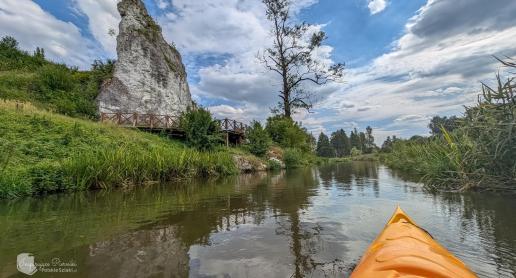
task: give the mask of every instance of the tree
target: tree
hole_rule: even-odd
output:
[[[359,150],[363,153],[365,153],[366,149],[366,136],[364,132],[360,132],[358,138],[359,136]]]
[[[306,152],[310,152],[312,149],[310,143],[311,138],[307,131],[298,124],[291,119],[280,115],[276,115],[267,119],[266,129],[271,139],[282,147],[287,148],[297,148]]]
[[[351,148],[355,148],[360,149],[360,140],[357,129],[356,128],[351,132],[350,137],[350,142]]]
[[[317,145],[317,149],[316,151],[318,156],[323,157],[333,157],[335,156],[335,152],[333,148],[330,143],[328,136],[321,132],[318,139]]]
[[[37,47],[34,53],[34,57],[43,61],[45,60],[45,52],[43,48]]]
[[[223,142],[220,132],[220,126],[212,117],[211,113],[207,110],[202,108],[199,108],[194,110],[192,109],[182,114],[180,118],[180,128],[184,131],[187,144],[200,150],[205,151],[212,150]]]
[[[18,43],[16,39],[14,37],[10,36],[6,36],[2,38],[0,42],[0,49],[12,49],[17,50],[18,48]]]
[[[249,142],[248,146],[250,152],[256,155],[261,156],[265,155],[271,143],[271,140],[268,134],[262,126],[259,121],[253,121],[250,126],[246,131],[246,137]]]
[[[392,141],[390,136],[388,136],[382,145],[381,149],[383,153],[384,152],[390,152],[392,151],[392,147],[393,141]]]
[[[368,153],[372,153],[376,146],[374,142],[373,130],[369,125],[366,129],[366,133],[365,152]]]
[[[447,117],[434,116],[428,126],[432,135],[436,136],[437,135],[442,135],[442,128],[444,128],[447,132],[451,132],[456,129],[459,125],[459,118],[455,116]]]
[[[273,46],[265,50],[260,59],[267,69],[277,74],[281,77],[282,87],[279,93],[280,100],[277,107],[273,110],[278,113],[282,110],[284,116],[288,118],[299,109],[304,109],[308,110],[312,107],[313,95],[304,87],[305,83],[309,83],[317,85],[323,85],[329,82],[338,80],[343,76],[344,64],[340,63],[331,65],[327,65],[314,57],[315,52],[326,38],[326,34],[322,31],[317,31],[310,34],[313,26],[306,23],[293,24],[290,10],[292,2],[289,0],[262,0],[266,7],[266,13],[268,20],[272,22],[273,26],[271,32],[273,39]],[[308,42],[304,41],[306,37],[311,37]]]
[[[330,142],[335,151],[335,155],[338,157],[343,157],[349,155],[350,153],[351,148],[349,139],[346,133],[343,129],[341,129],[337,131],[333,133],[332,133]]]

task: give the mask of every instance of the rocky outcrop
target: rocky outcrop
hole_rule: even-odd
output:
[[[104,83],[97,99],[99,112],[111,113],[115,112],[149,114],[176,115],[186,110],[192,103],[185,69],[179,52],[165,41],[162,35],[161,29],[149,15],[141,0],[123,0],[117,4],[122,18],[119,27],[119,33],[117,39],[117,49],[118,59],[116,63],[113,77]]]
[[[233,160],[238,170],[242,173],[246,173],[262,171],[266,171],[267,169],[267,165],[265,164],[259,159],[255,157],[251,156],[238,155],[234,155]]]

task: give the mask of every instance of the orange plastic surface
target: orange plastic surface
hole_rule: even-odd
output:
[[[430,277],[434,278],[455,277],[477,277],[466,265],[433,239],[427,232],[420,228],[398,207],[393,215],[381,233],[368,249],[359,264],[355,269],[350,278],[358,278],[369,277],[373,278],[394,277]]]

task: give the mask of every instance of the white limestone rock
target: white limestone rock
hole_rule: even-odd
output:
[[[149,15],[141,0],[123,0],[117,4],[122,19],[119,25],[119,34],[117,38],[117,49],[118,59],[115,65],[114,74],[112,78],[104,83],[97,100],[100,113],[113,113],[117,112],[126,113],[169,115],[178,115],[192,105],[192,101],[185,69],[179,52],[165,41],[162,35],[161,29]]]

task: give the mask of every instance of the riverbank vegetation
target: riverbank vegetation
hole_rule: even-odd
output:
[[[483,83],[478,103],[474,106],[466,108],[463,117],[441,118],[436,116],[429,125],[433,136],[427,137],[416,136],[408,140],[394,139],[389,138],[383,146],[383,159],[389,166],[420,175],[427,188],[434,190],[448,190],[455,191],[478,190],[516,191],[516,86],[514,76],[503,77],[498,74],[493,87]],[[504,65],[509,67],[516,68],[516,64],[512,61],[504,61]]]
[[[187,147],[183,143],[148,133],[105,125],[52,113],[37,108],[27,103],[21,104],[9,101],[0,101],[0,198],[7,198],[56,192],[138,185],[150,182],[197,176],[230,175],[238,172],[230,153],[224,150],[209,152],[203,152]]]

